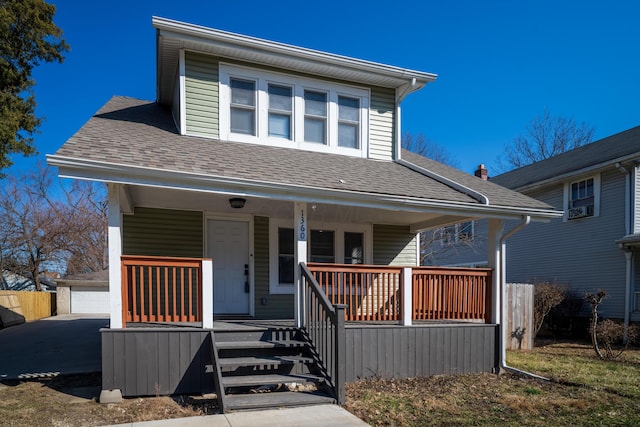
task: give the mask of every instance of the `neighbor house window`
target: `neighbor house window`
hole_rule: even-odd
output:
[[[327,110],[327,97],[326,93],[304,90],[304,114],[304,140],[307,142],[326,144]]]
[[[441,238],[440,240],[442,245],[451,244],[461,242],[469,242],[473,240],[473,221],[468,221],[464,222],[442,227],[440,230]]]
[[[292,88],[284,86],[269,84],[268,89],[269,106],[268,119],[268,136],[291,139],[292,121]]]
[[[338,116],[338,145],[342,147],[352,148],[356,149],[359,148],[359,138],[358,136],[360,127],[359,124],[359,100],[343,96],[338,96],[338,107],[339,111]]]
[[[230,130],[232,132],[250,135],[256,135],[255,129],[256,119],[256,85],[254,81],[250,81],[235,79],[231,79],[230,83],[231,91],[230,118]]]
[[[221,63],[219,67],[219,139],[290,148],[299,148],[312,151],[346,154],[351,156],[368,157],[370,92],[368,88],[350,86],[338,83]]]
[[[566,207],[565,218],[570,220],[586,217],[598,216],[599,192],[600,182],[599,175],[582,180],[569,183],[566,187],[565,195],[566,197]]]

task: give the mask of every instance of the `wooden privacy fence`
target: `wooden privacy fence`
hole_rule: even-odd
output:
[[[345,305],[345,318],[349,321],[401,321],[402,304],[401,285],[403,279],[403,268],[390,266],[374,266],[364,265],[309,263],[308,267],[320,287],[325,293],[331,303]]]
[[[52,292],[18,291],[0,291],[0,304],[8,309],[16,308],[6,306],[14,304],[6,304],[2,301],[9,301],[10,295],[15,295],[21,312],[17,314],[24,316],[26,322],[53,316],[56,310],[56,294]]]
[[[506,318],[506,348],[512,350],[522,349],[523,350],[531,350],[534,346],[534,285],[521,283],[507,283],[506,286]]]
[[[428,267],[417,267],[412,269],[413,320],[475,320],[490,321],[491,281],[491,269]]]
[[[192,258],[176,258],[141,256],[122,256],[122,282],[123,318],[125,322],[202,322],[202,259]]]

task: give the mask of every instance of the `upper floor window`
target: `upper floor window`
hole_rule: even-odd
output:
[[[569,183],[566,187],[565,192],[566,219],[571,220],[586,217],[597,216],[599,211],[598,207],[599,197],[599,176],[586,178],[582,180]]]
[[[296,148],[366,157],[368,152],[369,89],[340,84],[220,63],[220,85],[219,130],[221,139]]]

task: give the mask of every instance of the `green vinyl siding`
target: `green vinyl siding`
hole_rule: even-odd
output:
[[[123,215],[123,255],[138,255],[184,257],[203,257],[203,212],[148,208],[137,207],[132,215]]]
[[[374,224],[373,229],[373,263],[376,265],[392,265],[413,266],[417,265],[416,257],[417,253],[416,244],[417,244],[416,235],[410,232],[408,226],[378,225]]]
[[[219,83],[218,58],[212,56],[186,51],[185,56],[185,88],[186,134],[215,138],[219,138]]]
[[[392,89],[376,88],[372,88],[371,91],[369,125],[369,157],[375,159],[388,160],[392,160],[394,155],[395,109],[395,94]]]
[[[269,294],[269,218],[256,216],[254,220],[254,272],[255,294],[255,317],[261,319],[280,319],[293,317],[293,295],[289,294],[281,295]],[[263,299],[266,304],[263,304]]]

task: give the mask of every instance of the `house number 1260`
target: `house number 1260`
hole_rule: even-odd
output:
[[[301,216],[299,226],[299,240],[306,240],[306,231],[304,213],[304,209],[301,213]]]

